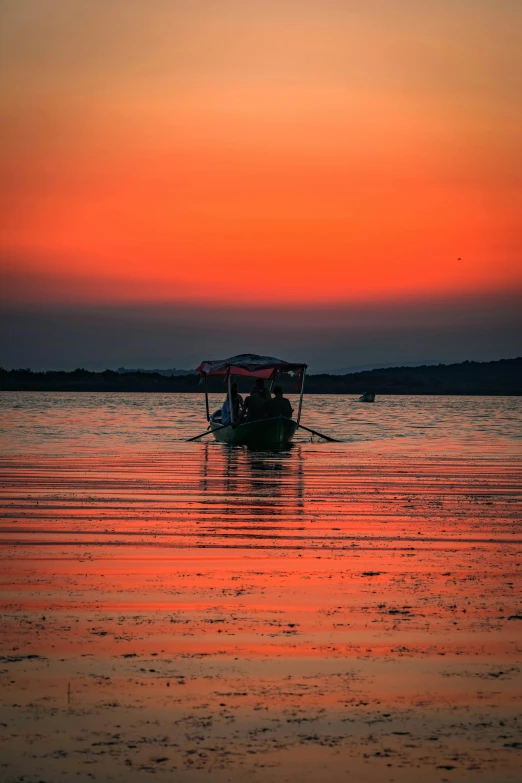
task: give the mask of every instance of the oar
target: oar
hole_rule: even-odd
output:
[[[304,426],[305,425],[298,424],[299,428],[303,429],[311,433],[323,438],[328,441],[333,442],[342,442],[338,440],[312,429]]]
[[[208,429],[204,432],[198,435],[188,439],[187,440],[186,442],[194,441],[205,436],[206,435],[216,432],[227,427],[231,426],[230,422],[229,424],[223,425],[219,427],[212,430],[213,429]]]

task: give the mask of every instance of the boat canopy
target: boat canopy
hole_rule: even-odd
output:
[[[196,370],[203,376],[224,375],[234,375],[268,379],[272,379],[279,372],[301,372],[308,366],[303,363],[292,363],[273,357],[261,356],[254,354],[242,354],[223,360],[203,361]]]

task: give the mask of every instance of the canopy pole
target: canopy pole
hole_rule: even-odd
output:
[[[206,415],[207,421],[210,421],[209,402],[208,398],[207,383],[207,375],[208,374],[204,373],[204,391],[205,395]]]
[[[229,370],[228,375],[228,395],[230,415],[230,421],[233,426],[234,424],[234,415],[232,399],[231,378],[231,374]]]
[[[297,426],[299,426],[301,417],[303,398],[304,388],[306,369],[307,368],[303,367],[302,374],[302,379],[301,386],[299,403],[297,419]]]
[[[276,378],[278,373],[277,368],[274,373],[274,377],[271,379],[269,388],[270,392],[271,394],[272,392]]]

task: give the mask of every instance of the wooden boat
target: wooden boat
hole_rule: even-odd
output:
[[[253,448],[280,448],[290,443],[300,424],[302,408],[306,364],[288,362],[272,357],[261,356],[253,354],[242,354],[225,360],[203,361],[197,369],[203,381],[205,394],[206,414],[210,429],[216,441],[227,444],[247,446]],[[261,378],[267,381],[269,390],[273,388],[277,376],[279,372],[294,373],[300,380],[300,396],[296,421],[282,416],[265,418],[253,421],[233,421],[223,426],[218,415],[210,415],[207,387],[207,376],[223,376],[228,388],[229,409],[233,412],[231,384],[234,376],[256,379]]]
[[[290,443],[298,427],[297,421],[279,416],[248,422],[240,423],[234,427],[230,426],[222,428],[221,423],[213,422],[211,417],[210,424],[216,441],[234,445],[241,445],[259,448],[280,448]]]

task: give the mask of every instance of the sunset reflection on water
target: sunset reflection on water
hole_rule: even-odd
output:
[[[403,453],[301,442],[282,452],[255,452],[208,443],[171,443],[169,449],[117,452],[15,453],[2,457],[2,686],[2,716],[12,739],[5,758],[11,777],[30,769],[48,777],[95,772],[98,777],[137,780],[148,767],[165,779],[242,781],[252,773],[259,781],[294,780],[328,769],[329,780],[345,780],[348,768],[357,779],[388,780],[437,780],[455,770],[459,780],[515,780],[520,756],[520,606],[522,462],[512,449],[502,451],[500,435],[492,453],[434,453],[427,442]]]

